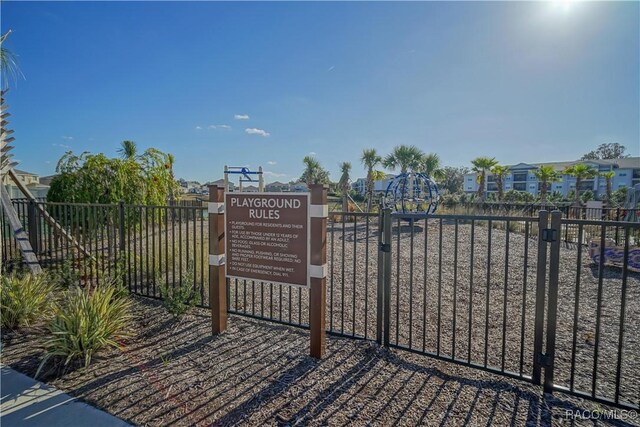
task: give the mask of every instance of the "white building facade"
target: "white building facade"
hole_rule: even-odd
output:
[[[586,164],[596,169],[599,173],[595,178],[582,181],[580,191],[590,190],[597,196],[603,195],[606,190],[606,179],[599,174],[605,172],[614,171],[615,175],[612,180],[612,191],[627,187],[631,187],[640,182],[640,156],[620,159],[604,160],[590,160],[569,162],[539,163],[534,164],[520,163],[509,167],[509,172],[504,179],[504,192],[512,190],[527,192],[534,195],[538,195],[542,186],[534,173],[540,166],[551,166],[560,173],[561,177],[559,181],[550,183],[548,191],[552,192],[557,191],[566,197],[570,192],[575,191],[576,181],[574,177],[564,174],[565,168],[578,164]],[[473,193],[478,192],[477,173],[471,173],[464,176],[463,188],[466,193]],[[488,173],[484,188],[487,193],[497,192],[497,187],[494,176]]]

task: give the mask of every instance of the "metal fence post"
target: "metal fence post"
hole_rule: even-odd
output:
[[[383,338],[384,336],[383,344],[388,347],[390,342],[390,311],[391,281],[391,264],[392,260],[391,251],[391,208],[385,208],[383,211],[383,256],[384,260],[383,265],[383,324]]]
[[[30,244],[34,254],[39,254],[38,224],[36,207],[36,203],[34,199],[29,199],[27,212],[28,234]]]
[[[384,224],[383,209],[382,203],[379,204],[378,221],[378,243],[377,286],[376,319],[376,341],[378,344],[382,344],[383,324],[384,285],[384,250],[385,248],[383,238],[383,226]]]
[[[551,224],[550,229],[552,230],[551,245],[549,263],[548,300],[546,341],[544,391],[546,393],[552,393],[553,389],[555,349],[557,320],[558,285],[560,254],[560,240],[558,236],[561,225],[561,212],[554,210],[551,214]]]
[[[123,288],[126,284],[126,277],[125,258],[126,254],[125,237],[125,215],[124,202],[120,201],[118,204],[119,214],[119,251],[120,255],[119,262],[119,267],[117,263],[117,265],[121,270],[122,278],[122,282]]]
[[[616,226],[615,237],[615,244],[618,245],[619,245],[619,226]],[[616,210],[616,221],[620,221],[620,208],[619,206]]]
[[[547,233],[548,219],[548,212],[544,210],[539,212],[538,229],[537,260],[536,289],[534,333],[533,365],[532,380],[534,384],[541,384],[541,369],[544,365],[544,361],[542,357],[542,351],[544,324],[544,316],[545,288],[547,261],[547,243],[545,238]]]

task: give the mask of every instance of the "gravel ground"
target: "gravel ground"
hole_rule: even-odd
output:
[[[413,237],[408,223],[394,224],[392,248],[390,339],[392,344],[465,360],[525,377],[532,376],[537,255],[536,223],[529,223],[529,239],[524,234],[525,224],[511,224],[522,232],[506,232],[504,222],[493,222],[489,244],[489,228],[487,222],[478,222],[474,225],[443,221],[440,234],[440,221],[431,219],[425,233],[424,222],[414,226]],[[604,268],[600,315],[600,334],[596,337],[598,289],[598,272],[583,246],[578,269],[578,246],[562,244],[561,248],[558,298],[555,384],[568,387],[572,384],[577,391],[591,392],[596,348],[598,359],[595,391],[597,395],[614,399],[616,392],[615,381],[617,370],[622,288],[622,271],[618,268]],[[329,278],[327,288],[327,327],[335,332],[376,338],[377,224],[360,219],[358,225],[336,223],[328,232]],[[294,323],[308,323],[308,293],[277,286],[233,281],[230,288],[230,307],[234,310]],[[629,273],[627,279],[626,304],[620,372],[620,399],[637,405],[640,401],[640,273]],[[578,276],[579,280],[578,312],[575,312]]]
[[[211,338],[208,311],[199,308],[179,320],[173,320],[157,302],[134,296],[136,337],[127,342],[123,350],[112,350],[97,357],[88,369],[72,369],[60,376],[44,378],[48,383],[136,425],[428,425],[571,425],[580,423],[562,418],[566,410],[575,411],[605,409],[597,404],[558,394],[553,398],[542,399],[540,389],[523,382],[401,351],[381,348],[367,341],[329,337],[326,359],[318,361],[308,356],[308,333],[300,329],[234,316],[230,318],[228,332]],[[43,336],[33,334],[4,333],[2,355],[3,363],[32,376],[42,356],[38,345]],[[620,421],[603,421],[598,424],[633,425]]]

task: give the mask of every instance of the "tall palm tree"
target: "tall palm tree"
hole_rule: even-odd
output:
[[[547,200],[547,194],[549,190],[550,183],[559,181],[561,178],[560,174],[550,165],[543,165],[533,172],[533,173],[540,182],[541,183],[540,192],[541,203],[544,205]]]
[[[367,170],[366,186],[367,206],[367,211],[371,211],[373,195],[374,173],[379,171],[375,170],[376,166],[381,165],[382,159],[377,153],[376,149],[364,149],[362,154],[361,161]]]
[[[349,192],[351,188],[350,187],[350,173],[352,166],[350,162],[343,162],[339,164],[341,171],[341,176],[338,183],[338,187],[342,195],[342,196],[346,196]]]
[[[575,190],[574,195],[575,199],[574,202],[577,206],[581,204],[580,199],[580,190],[581,184],[585,179],[589,179],[593,178],[597,175],[598,171],[594,168],[586,164],[580,164],[576,164],[570,167],[565,168],[565,174],[572,176],[576,179]]]
[[[606,200],[608,204],[611,204],[612,192],[612,180],[615,176],[615,171],[610,171],[604,172],[600,174],[604,179],[605,177],[606,185]]]
[[[305,165],[305,169],[300,179],[306,183],[308,187],[313,184],[325,184],[329,183],[329,177],[328,172],[324,170],[320,164],[314,157],[310,156],[304,156],[303,162]]]
[[[502,202],[504,194],[504,179],[510,170],[508,166],[495,165],[490,170],[495,179],[496,184],[498,193],[498,201]]]
[[[412,145],[400,145],[395,147],[391,153],[384,158],[383,163],[384,167],[393,170],[399,168],[401,173],[406,173],[410,170],[416,170],[419,166],[424,153],[417,147]]]
[[[429,153],[422,156],[420,160],[419,167],[421,172],[425,174],[430,178],[434,180],[440,180],[443,176],[443,172],[441,168],[441,164],[439,156],[435,153]]]
[[[497,161],[495,158],[483,157],[479,157],[471,161],[473,166],[472,170],[478,174],[477,178],[478,188],[477,192],[478,198],[483,202],[485,198],[485,192],[486,172],[499,163]]]
[[[117,150],[123,159],[128,160],[134,160],[137,155],[137,146],[135,142],[130,140],[126,140],[121,142],[121,148]]]

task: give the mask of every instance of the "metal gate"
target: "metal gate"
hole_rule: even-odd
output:
[[[594,221],[562,219],[560,211],[541,211],[537,217],[446,215],[417,216],[395,215],[387,208],[380,217],[379,249],[380,259],[378,268],[380,296],[377,340],[382,344],[542,385],[545,392],[562,391],[607,404],[636,409],[640,400],[640,335],[637,327],[640,323],[640,274],[629,270],[630,263],[640,261],[640,248],[640,225],[622,222]],[[618,267],[591,260],[599,252],[599,260],[617,261]]]

